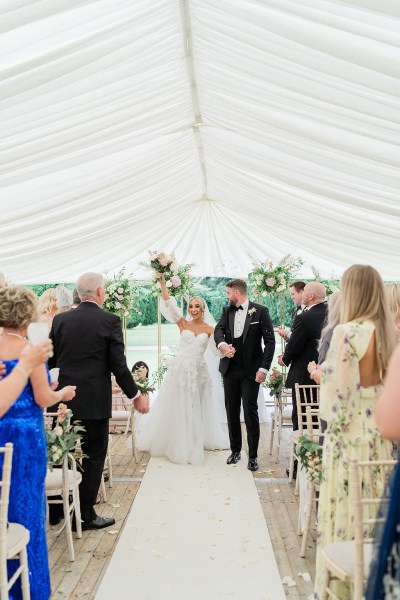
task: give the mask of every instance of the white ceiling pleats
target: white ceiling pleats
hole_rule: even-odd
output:
[[[0,151],[0,269],[16,282],[73,281],[83,270],[114,271],[123,266],[138,276],[144,273],[140,263],[151,249],[174,251],[179,262],[194,262],[195,275],[246,275],[254,258],[278,260],[287,252],[306,259],[305,275],[314,264],[324,276],[337,276],[353,262],[372,263],[386,279],[400,279],[400,147],[400,11],[395,1],[284,0],[122,0],[4,0],[0,4],[0,80],[1,124]]]

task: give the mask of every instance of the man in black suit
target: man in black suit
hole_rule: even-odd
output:
[[[292,414],[293,430],[298,430],[298,419],[295,395],[295,384],[306,385],[314,385],[307,370],[307,366],[309,362],[318,360],[318,342],[321,336],[321,332],[326,318],[327,311],[327,307],[324,301],[326,294],[325,286],[319,282],[311,282],[306,284],[303,293],[303,302],[306,308],[301,314],[296,316],[293,329],[285,350],[284,354],[279,357],[278,362],[281,366],[290,366],[285,385],[288,388],[292,388],[293,410]]]
[[[81,303],[75,309],[55,316],[50,334],[54,347],[54,355],[50,361],[50,366],[60,368],[59,383],[61,387],[71,384],[77,385],[76,396],[69,406],[73,412],[73,420],[79,420],[86,430],[83,435],[82,450],[86,456],[83,460],[82,481],[80,485],[80,498],[82,522],[82,529],[99,529],[115,524],[115,519],[97,516],[94,509],[100,484],[108,445],[109,423],[112,408],[111,373],[115,375],[116,381],[128,398],[134,399],[135,407],[141,412],[148,412],[148,398],[140,395],[127,365],[124,350],[123,336],[119,317],[101,309],[105,296],[103,275],[95,273],[86,273],[79,278],[76,287]]]
[[[272,323],[267,309],[263,306],[249,301],[246,282],[236,278],[227,283],[227,297],[230,303],[223,311],[221,318],[215,328],[214,336],[217,346],[224,355],[220,362],[220,371],[223,377],[231,452],[226,464],[236,464],[241,457],[242,437],[240,419],[241,400],[243,399],[243,408],[246,427],[249,452],[248,468],[255,472],[258,468],[257,455],[260,432],[257,401],[260,383],[264,382],[274,356],[275,338]],[[261,347],[264,340],[264,351]]]
[[[287,331],[285,328],[281,327],[276,328],[276,332],[283,338],[287,341],[290,337],[292,329],[293,330],[296,317],[303,312],[303,292],[306,284],[302,281],[296,281],[289,285],[289,291],[292,299],[296,306],[292,314],[291,330]]]

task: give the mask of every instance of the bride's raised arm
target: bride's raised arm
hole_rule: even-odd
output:
[[[168,292],[168,288],[167,288],[164,275],[162,274],[160,278],[160,282],[162,294],[162,298],[160,302],[160,309],[163,316],[169,321],[177,324],[181,330],[183,326],[183,313],[182,309],[178,307],[177,303],[174,297],[171,297]]]

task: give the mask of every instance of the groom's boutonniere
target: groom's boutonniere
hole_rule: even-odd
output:
[[[248,315],[251,316],[258,310],[254,307],[252,307],[252,308],[248,310]]]

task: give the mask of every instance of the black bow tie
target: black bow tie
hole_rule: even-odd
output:
[[[243,306],[241,305],[237,306],[233,306],[232,308],[236,311],[241,310],[243,310]]]

